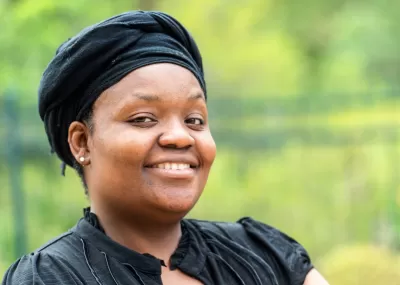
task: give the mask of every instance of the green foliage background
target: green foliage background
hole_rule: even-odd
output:
[[[21,174],[26,205],[28,249],[33,249],[72,226],[81,215],[83,207],[88,204],[77,176],[69,168],[65,178],[60,176],[57,158],[49,156],[44,132],[36,111],[37,89],[41,74],[60,43],[86,26],[123,11],[140,8],[161,10],[170,13],[182,22],[193,34],[203,54],[210,97],[209,102],[213,131],[218,147],[218,155],[203,197],[189,216],[204,219],[234,221],[243,216],[251,216],[277,227],[295,238],[307,248],[315,263],[333,284],[399,284],[399,258],[397,254],[400,219],[398,106],[399,102],[398,79],[400,72],[399,1],[315,0],[294,1],[258,0],[237,1],[219,0],[104,0],[100,1],[88,0],[0,0],[0,96],[4,97],[11,87],[16,92],[18,101],[24,164]],[[6,163],[0,163],[0,180],[3,187],[0,193],[0,273],[4,271],[15,258],[14,247],[11,191],[9,178],[10,168]],[[0,137],[4,151],[0,160],[6,162],[8,124],[0,124]],[[374,280],[370,275],[388,278],[383,282]]]

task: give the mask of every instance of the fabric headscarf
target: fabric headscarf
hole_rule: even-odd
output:
[[[75,159],[72,155],[67,141],[69,125],[74,121],[80,121],[103,91],[115,84],[132,71],[144,66],[157,63],[171,63],[179,65],[191,71],[198,80],[206,96],[206,87],[201,56],[197,46],[190,34],[177,20],[162,12],[133,11],[118,15],[82,30],[79,34],[62,44],[58,49],[55,56],[46,68],[39,86],[39,114],[44,123],[49,142],[52,149],[65,164],[72,166]]]

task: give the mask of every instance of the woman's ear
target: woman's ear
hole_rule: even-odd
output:
[[[89,139],[90,131],[88,127],[82,122],[74,121],[70,125],[68,132],[68,141],[72,155],[74,156],[77,162],[83,166],[90,164],[90,156]]]

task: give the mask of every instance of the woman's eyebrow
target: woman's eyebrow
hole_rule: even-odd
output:
[[[133,93],[132,96],[137,98],[138,99],[150,102],[153,101],[160,101],[160,97],[156,95],[140,93]]]
[[[133,93],[132,96],[138,99],[150,102],[155,101],[159,101],[161,100],[159,96],[151,94],[139,93]],[[199,100],[200,99],[205,100],[205,98],[203,94],[201,93],[194,93],[189,95],[188,100],[191,101]]]
[[[188,100],[191,101],[199,100],[200,99],[205,100],[205,98],[203,94],[201,93],[194,93],[190,95],[189,96]]]

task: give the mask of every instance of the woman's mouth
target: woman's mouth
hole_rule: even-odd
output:
[[[153,165],[148,166],[144,167],[151,173],[160,177],[166,178],[187,179],[193,178],[196,172],[196,167],[184,162],[164,162],[166,163],[161,163]]]
[[[163,163],[151,166],[151,168],[156,168],[165,169],[170,170],[168,169],[177,170],[182,170],[186,169],[191,168],[191,165],[186,163],[176,163],[170,162],[172,163],[166,162],[168,163]]]

